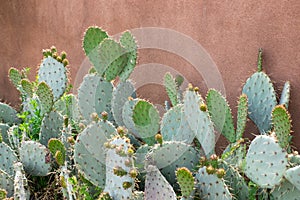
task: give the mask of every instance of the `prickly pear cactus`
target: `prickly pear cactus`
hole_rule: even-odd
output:
[[[248,112],[248,99],[246,95],[244,94],[242,94],[239,98],[238,102],[237,119],[236,136],[236,140],[238,140],[242,138],[245,130],[247,120]]]
[[[66,150],[64,144],[59,140],[55,138],[51,138],[48,142],[48,147],[51,153],[55,159],[57,163],[61,166],[62,165],[64,165],[66,157]]]
[[[204,165],[204,167],[200,168],[197,174],[196,173],[196,178],[198,181],[197,188],[199,192],[200,196],[201,199],[206,200],[212,200],[216,199],[221,200],[227,200],[232,199],[232,196],[223,178],[218,178],[216,174],[209,174],[207,173],[207,169]]]
[[[61,131],[63,128],[63,117],[56,111],[52,111],[44,117],[42,121],[40,135],[39,134],[39,139],[40,143],[44,145],[48,145],[48,143],[49,139],[54,138],[59,138],[61,135]]]
[[[91,59],[91,62],[93,62],[91,58],[90,58],[91,54],[98,46],[103,40],[104,39],[108,37],[107,33],[100,28],[96,26],[90,26],[86,31],[84,35],[83,44],[83,48],[85,52],[86,55]]]
[[[138,173],[134,166],[134,162],[133,157],[134,152],[130,144],[130,140],[128,138],[119,136],[115,136],[108,141],[105,145],[107,149],[106,156],[106,182],[104,191],[108,192],[113,199],[131,199],[132,197],[133,189],[135,185],[135,179]]]
[[[127,63],[119,75],[120,78],[123,82],[127,80],[134,69],[136,65],[137,55],[137,45],[135,39],[132,34],[128,31],[127,31],[123,33],[120,39],[120,43],[124,48],[128,59]]]
[[[2,141],[6,143],[7,144],[11,143],[9,141],[9,137],[7,132],[9,129],[11,127],[6,124],[0,123],[0,134]]]
[[[7,197],[12,197],[14,193],[14,181],[13,177],[15,176],[11,176],[4,171],[0,169],[0,188],[5,190],[6,192]]]
[[[112,113],[114,117],[114,119],[119,126],[123,126],[125,125],[123,121],[122,115],[123,111],[123,107],[126,102],[127,102],[129,96],[130,97],[134,97],[136,96],[135,91],[135,89],[132,82],[129,80],[125,81],[127,82],[121,82],[113,89],[112,96],[111,105]]]
[[[100,122],[90,124],[79,134],[75,143],[74,152],[74,158],[76,166],[83,175],[88,180],[99,187],[105,187],[106,169],[105,161],[106,159],[106,153],[104,145],[107,141],[112,135],[117,134],[115,129],[112,124],[108,122],[98,121]]]
[[[285,174],[285,178],[291,183],[300,191],[300,166],[296,166],[296,167],[291,168],[287,170]]]
[[[248,98],[248,111],[250,119],[256,124],[259,129],[260,133],[263,134],[267,133],[271,128],[271,113],[273,109],[277,103],[275,91],[272,83],[270,79],[262,70],[262,52],[260,49],[258,59],[258,72],[254,73],[250,78],[248,78],[243,88],[242,93],[246,94]]]
[[[48,57],[43,59],[43,60],[39,68],[38,75],[39,81],[40,83],[44,81],[51,89],[53,94],[54,99],[53,100],[55,101],[61,97],[65,91],[66,89],[67,83],[68,81],[66,73],[67,70],[63,64],[52,57]]]
[[[34,87],[32,83],[27,79],[22,79],[21,82],[22,89],[26,94],[27,96],[31,98],[33,95],[33,87]]]
[[[21,147],[19,151],[20,157],[20,159],[24,167],[24,170],[28,173],[34,176],[47,176],[51,169],[51,156],[49,150],[43,145],[39,143],[32,141],[23,141],[21,145]]]
[[[155,137],[154,137],[159,130],[159,125],[160,119],[158,111],[153,104],[149,103],[148,101],[142,100],[138,100],[133,109],[133,111],[132,118],[135,125],[135,129],[137,130],[140,137],[149,145],[153,145],[155,142]]]
[[[285,172],[287,168],[287,154],[285,150],[281,148],[279,144],[275,140],[275,139],[269,136],[264,135],[260,135],[255,138],[250,144],[248,152],[246,156],[246,161],[245,172],[248,177],[254,182],[263,188],[272,188],[280,183]]]
[[[289,181],[285,180],[280,184],[280,185],[276,187],[272,190],[271,194],[274,199],[275,200],[299,200],[300,198],[300,190],[299,190],[292,184]]]
[[[96,112],[98,114],[103,113],[101,112],[105,111],[109,114],[109,119],[112,119],[111,108],[111,102],[113,89],[113,85],[111,83],[104,80],[100,77],[95,75],[86,75],[78,90],[78,96],[79,108],[81,113],[87,122],[91,122],[91,114]]]
[[[24,172],[22,163],[18,162],[14,164],[15,173],[14,182],[14,199],[17,200],[25,200],[29,199],[30,195],[28,190],[27,189],[28,185],[27,184],[27,180],[25,176],[25,172]]]
[[[161,126],[161,133],[163,137],[164,141],[178,141],[188,143],[186,144],[191,144],[191,143],[195,137],[194,133],[191,129],[187,120],[184,114],[184,108],[183,104],[178,104],[178,105],[172,108],[165,113],[162,119]]]
[[[195,183],[195,182],[194,178],[192,174],[187,168],[183,167],[176,169],[176,177],[181,190],[181,193],[184,198],[187,198],[191,196],[194,191]]]
[[[73,120],[76,122],[80,121],[80,114],[77,97],[75,95],[71,94],[67,94],[67,95],[62,96],[59,100],[55,102],[54,107],[54,109],[64,116],[64,115],[68,116],[69,120]]]
[[[153,147],[151,151],[147,154],[146,158],[150,160],[150,165],[153,161],[168,181],[173,185],[177,184],[175,172],[178,167],[185,167],[190,170],[194,168],[197,164],[200,158],[200,153],[195,150],[192,146],[188,145],[185,143],[173,141],[174,142],[164,142],[161,147],[159,144],[158,144]]]
[[[157,167],[153,165],[148,165],[146,170],[147,172],[145,186],[145,200],[161,199],[176,200],[176,195],[172,187],[161,173]]]
[[[125,102],[122,111],[122,118],[125,125],[129,132],[135,136],[140,138],[140,135],[138,134],[138,130],[136,129],[135,124],[132,117],[133,115],[133,111],[135,106],[139,100],[140,99],[135,99],[129,98],[128,101]]]
[[[283,148],[285,148],[289,145],[291,137],[290,132],[291,134],[291,121],[289,113],[283,105],[278,105],[273,109],[272,114],[273,131],[274,131],[278,140],[279,145]]]
[[[215,136],[213,124],[210,118],[208,111],[200,107],[203,105],[205,105],[202,107],[206,107],[203,100],[199,94],[197,92],[193,91],[187,90],[184,97],[184,113],[190,127],[199,141],[204,151],[207,156],[213,154],[215,147]]]
[[[217,91],[213,89],[210,89],[207,94],[206,100],[207,102],[207,107],[210,114],[212,120],[217,130],[221,133],[232,143],[236,141],[236,137],[234,127],[233,119],[230,107],[229,107],[228,103],[224,97]]]
[[[9,78],[10,80],[17,89],[19,89],[19,86],[22,79],[22,76],[18,69],[11,67],[9,70]]]
[[[47,82],[40,82],[38,85],[38,87],[36,93],[38,97],[41,104],[41,115],[44,115],[50,112],[52,108],[53,104],[54,97],[52,92],[50,88],[46,83]]]
[[[20,120],[17,116],[17,111],[15,109],[8,105],[4,103],[1,103],[0,101],[0,122],[5,123],[10,125],[17,124],[21,121]]]
[[[0,170],[4,171],[6,173],[10,176],[13,177],[15,174],[14,170],[13,165],[18,160],[17,156],[11,148],[6,144],[2,142],[0,144],[0,150],[1,154],[0,159]]]
[[[284,105],[286,109],[288,109],[290,98],[290,83],[288,80],[286,83],[285,81],[284,87],[283,87],[280,99],[279,105]]]
[[[170,100],[173,106],[176,106],[179,102],[178,103],[177,92],[177,85],[174,78],[173,77],[170,73],[166,73],[164,77],[164,86],[166,90]]]

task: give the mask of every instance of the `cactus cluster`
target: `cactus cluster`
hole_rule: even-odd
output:
[[[55,47],[43,51],[43,59],[38,69],[38,75],[36,81],[30,81],[27,76],[28,70],[9,69],[9,77],[12,83],[20,91],[22,103],[20,113],[7,104],[0,103],[1,154],[0,159],[0,196],[18,199],[30,199],[31,177],[48,177],[51,181],[50,174],[55,174],[55,186],[60,186],[62,198],[71,200],[76,199],[145,199],[149,200],[158,199],[256,199],[272,198],[277,199],[298,199],[300,191],[299,175],[300,158],[291,146],[291,121],[288,109],[290,93],[289,81],[285,84],[279,103],[276,99],[275,89],[266,73],[262,71],[262,51],[259,51],[258,70],[246,82],[243,87],[243,94],[238,98],[237,119],[236,124],[229,104],[224,96],[216,89],[209,89],[206,95],[202,97],[198,88],[191,85],[182,93],[181,85],[184,79],[180,76],[173,77],[170,73],[165,74],[163,82],[171,104],[167,103],[166,109],[161,118],[155,104],[137,97],[133,81],[128,79],[136,64],[137,58],[137,44],[130,32],[124,32],[117,42],[99,27],[93,26],[86,30],[83,41],[83,48],[92,65],[90,73],[86,75],[78,89],[78,94],[68,94],[68,62],[65,52],[58,53]],[[252,142],[243,137],[248,116],[257,126],[260,132]],[[221,133],[229,144],[220,156],[216,155],[216,141]]]

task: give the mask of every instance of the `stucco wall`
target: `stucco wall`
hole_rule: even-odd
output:
[[[276,88],[280,91],[285,80],[290,80],[292,87],[292,98],[290,109],[293,120],[294,140],[295,146],[300,147],[300,102],[300,34],[300,1],[296,0],[197,0],[183,1],[173,0],[155,1],[139,0],[115,0],[111,1],[81,0],[30,0],[22,1],[12,0],[1,2],[0,13],[0,37],[1,41],[0,56],[0,98],[14,105],[18,104],[17,92],[7,78],[7,70],[12,66],[19,68],[30,66],[35,68],[41,59],[41,50],[54,44],[58,49],[67,51],[70,64],[70,75],[74,78],[85,57],[81,47],[81,42],[84,30],[91,25],[99,25],[113,35],[128,29],[144,27],[160,27],[172,29],[189,36],[201,44],[210,55],[221,73],[225,87],[227,97],[235,114],[236,108],[236,101],[241,92],[242,83],[247,79],[256,68],[257,49],[261,46],[264,50],[264,68],[275,83]],[[152,63],[159,63],[172,67],[185,75],[194,85],[198,85],[205,90],[203,78],[195,73],[193,67],[185,60],[173,54],[159,50],[144,49],[139,51],[139,64]],[[141,96],[148,98],[158,103],[162,103],[164,99],[160,93],[164,92],[162,88],[156,85],[140,88]],[[256,129],[249,129],[248,132],[256,133]]]

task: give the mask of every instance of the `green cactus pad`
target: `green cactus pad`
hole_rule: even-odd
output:
[[[132,82],[129,80],[125,81],[127,82],[120,82],[114,90],[113,89],[111,104],[112,113],[114,117],[115,122],[120,126],[124,126],[125,125],[123,121],[122,115],[123,111],[123,107],[126,102],[128,99],[128,97],[134,97],[136,96],[135,91],[135,89]]]
[[[31,141],[23,141],[21,145],[21,147],[19,151],[20,156],[20,160],[21,160],[24,166],[24,170],[28,173],[34,176],[47,176],[51,169],[51,158],[49,150],[43,145],[37,142]]]
[[[208,174],[206,168],[207,167],[201,167],[196,175],[196,179],[198,180],[197,188],[199,192],[200,196],[201,199],[206,200],[211,200],[215,199],[222,200],[227,200],[232,199],[232,196],[229,191],[228,187],[225,183],[224,179],[218,178],[217,175],[213,174]]]
[[[66,157],[66,150],[64,144],[59,140],[55,138],[51,138],[48,142],[48,148],[53,156],[58,161],[60,162],[56,162],[60,165],[63,165],[65,161]],[[57,155],[57,152],[61,152],[59,153]]]
[[[9,141],[9,137],[7,131],[8,131],[10,127],[6,124],[0,123],[0,127],[1,135],[0,133],[2,140],[2,142],[5,142],[7,144],[11,143]]]
[[[14,199],[17,200],[29,200],[30,195],[28,190],[27,192],[26,188],[28,187],[27,181],[23,167],[22,163],[18,162],[14,164],[14,168],[16,172],[15,174],[14,181]]]
[[[85,76],[83,81],[80,86],[78,92],[78,99],[79,109],[81,113],[86,120],[87,122],[91,122],[91,114],[96,112],[97,114],[101,114],[101,112],[105,111],[109,114],[109,119],[112,119],[111,108],[111,102],[112,96],[113,86],[111,83],[104,80],[100,77],[95,75],[90,75],[90,74]]]
[[[292,184],[289,181],[285,180],[280,185],[276,187],[272,190],[271,194],[274,200],[300,200],[300,190],[299,190]]]
[[[55,101],[61,97],[65,91],[67,86],[68,78],[67,80],[66,69],[62,63],[51,57],[46,57],[42,62],[39,68],[38,75],[39,81],[40,83],[44,81],[51,89],[53,94],[54,100]]]
[[[231,143],[236,141],[236,137],[234,127],[233,119],[230,107],[229,107],[228,103],[224,97],[217,91],[213,89],[210,89],[207,94],[206,98],[208,110],[210,114],[212,120],[217,130],[225,136]]]
[[[286,148],[289,144],[290,140],[291,126],[291,121],[289,113],[283,105],[278,105],[273,109],[272,114],[273,131],[274,131],[278,140],[279,145],[283,148]]]
[[[0,101],[0,122],[8,124],[8,125],[17,124],[21,121],[20,120],[17,116],[17,111],[15,109],[8,105],[4,103],[2,103]]]
[[[109,192],[110,196],[114,199],[131,199],[135,183],[135,177],[130,177],[130,171],[135,169],[133,165],[134,162],[133,157],[129,152],[130,146],[130,140],[125,137],[116,136],[108,141],[108,146],[106,154],[106,182],[104,191]],[[115,173],[115,169],[122,169],[123,172],[122,175]]]
[[[177,85],[173,77],[170,73],[166,73],[164,77],[164,86],[166,90],[170,100],[173,106],[176,106],[178,104],[177,93]]]
[[[201,111],[199,105],[204,104],[203,100],[200,95],[196,92],[192,91],[186,91],[185,95],[184,96],[184,111],[185,115],[190,127],[194,133],[196,137],[200,143],[206,155],[207,156],[208,156],[214,153],[215,145],[215,136],[213,124],[207,111]]]
[[[38,97],[41,104],[42,109],[41,110],[41,114],[44,115],[50,112],[52,108],[53,104],[54,97],[52,92],[50,88],[46,83],[47,82],[42,82],[40,83],[39,84],[36,93]]]
[[[245,130],[247,120],[248,110],[248,100],[246,95],[244,94],[242,94],[239,98],[238,104],[237,117],[236,137],[236,140],[238,140],[242,138]]]
[[[249,191],[248,186],[244,179],[236,169],[227,163],[223,161],[222,160],[219,167],[223,168],[225,171],[226,172],[224,177],[225,182],[228,186],[231,193],[237,199],[249,199]]]
[[[248,111],[250,119],[256,124],[259,129],[260,133],[263,134],[267,133],[271,128],[271,113],[273,109],[277,103],[275,91],[270,79],[264,72],[256,72],[248,79],[243,87],[242,93],[246,94],[248,98]]]
[[[152,150],[146,157],[150,158],[150,165],[153,160],[156,165],[161,171],[162,173],[169,182],[170,183],[174,185],[177,183],[176,178],[175,172],[178,167],[185,167],[188,169],[192,170],[197,164],[200,158],[201,154],[198,152],[191,146],[181,142],[172,141],[174,142],[164,142],[162,146],[158,145],[160,144],[155,145]]]
[[[48,143],[49,139],[54,138],[58,138],[61,136],[61,132],[63,128],[63,119],[62,115],[55,111],[52,111],[44,117],[42,121],[40,135],[39,134],[39,139],[40,143],[44,145],[48,145]]]
[[[147,172],[145,184],[145,200],[161,199],[176,200],[176,195],[172,187],[161,173],[157,167],[152,165],[150,165],[146,168]]]
[[[9,78],[10,80],[17,89],[18,89],[22,78],[22,76],[18,69],[11,67],[9,70]]]
[[[175,174],[176,174],[177,179],[178,183],[180,186],[182,196],[186,198],[190,196],[194,190],[195,182],[194,178],[192,174],[187,168],[183,167],[177,169]]]
[[[14,183],[13,176],[11,176],[4,171],[3,172],[0,168],[0,187],[1,189],[5,189],[7,193],[7,197],[12,197],[14,193]]]
[[[28,97],[32,97],[33,95],[33,84],[27,79],[22,79],[21,82],[22,89],[24,90]]]
[[[286,109],[288,109],[290,98],[290,83],[288,80],[286,83],[285,81],[284,87],[283,87],[281,95],[279,104],[282,105],[284,105]]]
[[[287,154],[285,150],[281,148],[279,144],[275,140],[275,139],[269,136],[264,135],[260,135],[255,138],[250,144],[248,152],[246,156],[246,161],[245,172],[248,177],[254,182],[263,188],[273,188],[274,186],[279,184],[286,170],[287,160]]]
[[[191,129],[188,122],[185,117],[183,108],[183,104],[178,104],[178,105],[172,108],[165,113],[162,119],[161,126],[161,132],[164,141],[179,141],[184,142],[188,144],[191,144],[195,136],[193,131]]]
[[[85,53],[88,57],[92,56],[90,55],[92,52],[92,55],[94,50],[95,52],[95,50],[104,39],[108,37],[107,33],[100,28],[96,26],[91,26],[93,27],[89,27],[85,32],[83,42],[83,48],[85,52]]]
[[[120,39],[120,43],[125,49],[128,59],[127,63],[119,75],[120,78],[123,82],[127,80],[134,69],[136,65],[137,55],[137,47],[135,39],[132,34],[128,31],[127,31],[123,33]]]
[[[139,100],[135,105],[133,109],[133,113],[132,117],[135,124],[135,128],[136,128],[138,132],[140,137],[149,145],[151,145],[155,144],[155,138],[154,136],[158,133],[159,129],[160,116],[159,115],[158,111],[154,106],[154,105],[144,100]]]
[[[2,142],[0,144],[0,150],[1,154],[0,159],[0,170],[4,171],[5,172],[10,176],[13,177],[15,173],[14,172],[13,164],[16,162],[17,162],[18,159],[13,150],[6,144]]]
[[[291,168],[287,170],[285,174],[285,178],[291,183],[300,191],[300,166],[296,166],[296,167]]]
[[[77,167],[87,180],[98,186],[103,188],[105,185],[106,169],[105,165],[106,155],[104,144],[112,135],[117,134],[115,129],[111,123],[100,121],[97,123],[93,123],[88,126],[79,134],[75,143],[74,152],[74,159]]]

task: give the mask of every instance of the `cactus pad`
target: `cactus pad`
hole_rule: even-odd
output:
[[[289,113],[283,105],[278,105],[273,109],[272,114],[273,131],[274,131],[278,140],[279,145],[283,148],[286,148],[289,144],[290,140],[291,126],[291,121]]]
[[[104,143],[107,142],[107,138],[110,138],[112,134],[117,134],[115,129],[112,125],[107,122],[100,121],[100,122],[91,124],[84,129],[78,136],[75,144],[74,151],[74,159],[77,167],[87,180],[100,187],[105,187],[105,176],[106,178],[105,172],[106,168],[105,166],[106,154],[104,146]]]
[[[5,172],[0,169],[0,188],[5,190],[7,194],[6,193],[7,197],[12,197],[14,192],[14,182],[13,177],[9,175]]]
[[[123,82],[127,80],[134,69],[135,65],[136,65],[137,55],[137,46],[135,40],[135,39],[132,34],[128,31],[127,31],[123,33],[120,39],[120,42],[121,44],[125,49],[128,59],[127,63],[119,75],[120,78]]]
[[[69,119],[73,120],[78,122],[80,119],[80,114],[77,97],[72,94],[69,94],[62,97],[57,101],[55,102],[54,107],[60,114],[64,116],[65,115],[69,117]]]
[[[186,198],[190,196],[194,190],[195,182],[194,178],[192,174],[187,168],[183,167],[182,168],[178,168],[176,171],[176,175],[178,183],[180,186],[182,196]]]
[[[145,200],[161,199],[176,200],[176,195],[172,187],[161,173],[157,167],[152,165],[148,165],[146,170],[147,170],[146,180],[145,185]]]
[[[123,107],[126,102],[128,99],[128,97],[135,97],[135,89],[131,81],[127,80],[126,82],[120,82],[114,90],[113,90],[111,103],[112,109],[112,113],[114,117],[114,119],[119,126],[123,126],[125,125],[123,121],[122,115],[123,111]]]
[[[16,173],[15,172],[14,183],[14,199],[17,200],[29,200],[29,196],[30,196],[29,192],[26,190],[28,186],[26,177],[25,176],[25,172],[24,172],[22,163],[18,162],[14,164],[14,168]]]
[[[176,106],[178,104],[177,93],[177,85],[173,77],[170,73],[166,73],[164,77],[164,86],[166,90],[170,100],[173,106]]]
[[[32,97],[33,95],[33,84],[27,79],[23,79],[22,78],[21,83],[22,88],[28,97]]]
[[[172,108],[165,113],[162,119],[161,128],[161,133],[163,137],[164,141],[180,141],[189,144],[192,142],[195,136],[193,131],[192,131],[184,114],[184,109],[182,104],[178,104],[178,105]]]
[[[61,131],[63,128],[63,118],[58,112],[54,111],[52,111],[43,118],[39,138],[40,143],[44,145],[48,145],[48,143],[49,139],[54,138],[59,138],[61,135]]]
[[[287,180],[291,183],[300,191],[300,166],[296,166],[296,167],[291,168],[286,171],[285,176]]]
[[[299,190],[292,184],[288,181],[286,180],[279,184],[281,185],[276,187],[272,190],[271,194],[274,200],[299,200],[300,194],[300,190]]]
[[[9,141],[9,137],[7,131],[8,131],[10,127],[6,124],[0,123],[0,132],[1,130],[0,134],[2,141],[6,143],[7,144],[11,143]]]
[[[204,104],[203,100],[200,95],[196,92],[192,91],[186,91],[184,98],[184,112],[187,120],[191,129],[194,133],[196,137],[199,141],[204,151],[207,156],[211,155],[214,151],[215,147],[215,136],[213,124],[211,120],[207,111],[204,111],[200,110],[200,105]]]
[[[267,133],[271,128],[271,113],[273,109],[277,103],[275,91],[270,79],[264,72],[256,72],[248,79],[243,87],[242,93],[246,94],[248,98],[248,111],[250,119],[256,124],[259,129],[260,133],[263,134]]]
[[[18,69],[11,67],[9,70],[9,78],[10,80],[17,89],[18,89],[22,78],[22,76]]]
[[[100,28],[95,26],[92,26],[87,29],[84,35],[83,44],[83,48],[87,56],[91,56],[90,55],[99,45],[103,40],[104,39],[108,37],[107,33]]]
[[[229,190],[224,181],[224,179],[218,178],[217,175],[213,174],[208,174],[206,168],[207,167],[201,167],[196,175],[196,179],[198,180],[197,188],[200,194],[200,198],[204,200],[217,199],[222,200],[227,200],[232,199],[232,195],[230,194]]]
[[[236,141],[233,119],[230,107],[229,107],[228,103],[224,97],[217,91],[213,89],[210,89],[207,94],[206,98],[208,110],[210,114],[212,120],[217,130],[225,136],[231,143]]]
[[[89,122],[91,121],[90,115],[95,112],[99,114],[104,111],[105,111],[109,114],[109,118],[113,117],[112,116],[111,111],[111,102],[112,96],[113,86],[111,83],[104,80],[100,77],[95,75],[85,75],[84,79],[79,88],[78,95],[79,107],[80,111],[85,119]]]
[[[66,89],[68,80],[67,77],[66,73],[66,69],[63,64],[52,57],[49,56],[43,60],[40,66],[38,74],[39,79],[39,83],[44,81],[51,89],[54,97],[54,101],[55,101],[60,97],[62,96]]]
[[[281,95],[279,104],[282,105],[284,105],[286,109],[288,109],[290,98],[290,83],[288,80],[286,83],[285,81],[284,87],[283,87]]]
[[[53,104],[54,97],[52,92],[50,88],[46,83],[47,82],[42,82],[40,83],[39,84],[36,93],[38,97],[41,104],[41,114],[43,115],[49,113],[51,111]]]
[[[10,176],[13,177],[15,173],[14,172],[13,164],[16,162],[17,162],[17,157],[12,149],[6,144],[2,142],[0,144],[0,150],[1,154],[0,159],[0,170],[4,171],[5,172]]]
[[[58,162],[56,162],[60,165],[64,165],[66,154],[66,150],[64,144],[59,140],[55,138],[53,138],[48,141],[48,148],[53,156],[55,157],[56,161],[60,161]]]
[[[19,151],[20,155],[20,159],[22,162],[24,166],[24,170],[28,173],[34,176],[47,176],[51,169],[51,158],[49,150],[43,145],[39,143],[32,141],[23,141],[21,145],[21,147]]]
[[[274,186],[279,184],[286,170],[287,160],[287,154],[285,150],[280,147],[278,143],[276,143],[275,139],[269,136],[264,135],[260,135],[255,138],[250,144],[248,152],[246,156],[246,161],[245,172],[248,177],[254,182],[263,188],[273,188]]]
[[[17,111],[15,109],[8,105],[4,103],[1,103],[0,101],[0,122],[5,123],[10,125],[19,123],[20,122],[20,118],[19,120],[17,116]]]
[[[133,113],[132,117],[135,125],[136,130],[138,131],[139,135],[148,145],[152,145],[156,142],[154,137],[157,133],[159,130],[159,125],[160,117],[158,112],[154,105],[144,100],[139,100],[135,105],[133,109]]]
[[[245,130],[247,120],[248,110],[248,100],[246,95],[244,94],[242,94],[239,98],[238,104],[237,117],[236,137],[236,140],[238,140],[242,138]]]

